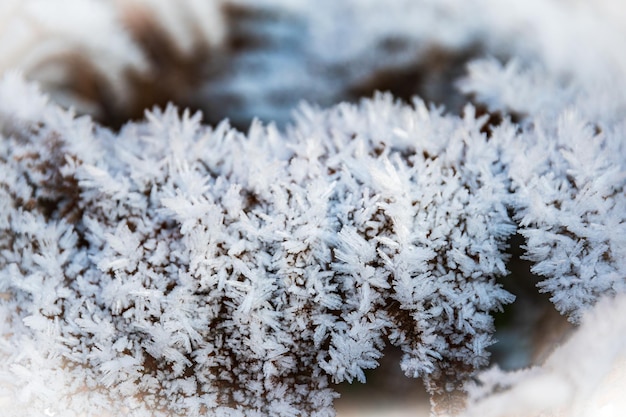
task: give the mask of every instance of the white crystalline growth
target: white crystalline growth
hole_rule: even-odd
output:
[[[532,272],[546,278],[539,284],[541,291],[548,292],[558,310],[574,322],[603,295],[624,292],[626,288],[626,176],[626,97],[623,93],[626,83],[626,62],[623,54],[606,50],[617,50],[624,35],[624,10],[610,12],[609,2],[599,2],[593,13],[582,13],[592,5],[581,1],[573,10],[572,22],[559,28],[563,35],[547,41],[544,50],[555,51],[558,43],[575,36],[568,36],[581,27],[586,33],[586,42],[593,42],[598,47],[588,48],[562,45],[562,53],[536,60],[513,59],[504,65],[494,59],[476,60],[469,65],[467,76],[459,83],[463,92],[472,94],[492,112],[515,115],[519,120],[517,133],[508,132],[513,138],[504,155],[509,171],[515,196],[515,216],[520,228],[518,232],[526,238],[526,257],[533,262]]]
[[[5,111],[0,149],[0,318],[0,406],[3,414],[15,416],[49,413],[56,415],[224,415],[333,416],[331,382],[364,380],[364,369],[374,368],[385,344],[399,345],[405,352],[401,365],[407,375],[426,378],[432,390],[451,388],[478,367],[486,364],[493,326],[490,312],[513,298],[495,283],[495,277],[505,273],[505,241],[516,230],[507,213],[510,198],[508,173],[500,160],[503,144],[481,132],[485,119],[476,117],[469,106],[464,117],[447,116],[416,101],[411,108],[382,95],[357,105],[340,105],[325,111],[304,107],[287,133],[255,123],[246,136],[229,128],[226,122],[214,128],[201,125],[199,115],[178,115],[175,108],[148,113],[146,122],[129,123],[118,135],[48,104],[26,122]],[[26,89],[37,106],[43,101],[35,91]],[[22,82],[14,77],[3,82]]]
[[[626,101],[621,93],[625,78],[606,79],[582,76],[569,80],[558,74],[552,74],[540,65],[524,67],[514,60],[503,66],[494,60],[482,60],[473,63],[461,86],[465,91],[474,93],[495,112],[516,113],[521,119],[518,133],[508,132],[512,139],[505,155],[515,195],[515,211],[520,233],[526,238],[526,257],[533,262],[532,272],[546,278],[539,285],[541,290],[549,293],[557,309],[575,322],[602,295],[626,291],[626,179],[626,124],[623,117],[626,110]]]
[[[602,295],[620,293],[626,291],[626,262],[624,256],[626,249],[626,127],[624,123],[599,128],[572,111],[564,111],[556,121],[540,125],[523,133],[511,170],[511,174],[519,203],[517,215],[521,226],[520,233],[526,237],[526,255],[533,263],[532,272],[547,278],[539,284],[541,291],[548,292],[557,309],[574,321]]]

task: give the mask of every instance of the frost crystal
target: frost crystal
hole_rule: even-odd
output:
[[[578,324],[601,298],[615,296],[621,306],[626,288],[626,60],[621,42],[626,35],[626,11],[612,0],[518,2],[445,0],[378,1],[185,0],[174,6],[166,0],[68,0],[51,3],[39,0],[6,0],[0,9],[0,414],[78,416],[331,416],[336,395],[331,384],[365,380],[366,370],[377,367],[385,345],[402,349],[401,367],[408,376],[424,378],[437,414],[437,398],[456,398],[455,390],[487,363],[493,331],[491,312],[514,300],[495,280],[506,274],[507,242],[515,233],[524,237],[523,254],[558,310]],[[276,120],[277,125],[254,122],[245,135],[223,121],[209,127],[198,112],[156,109],[137,122],[144,107],[169,100],[204,109],[209,123],[227,116],[238,126],[256,117]],[[536,371],[515,375],[493,370],[479,376],[486,388],[469,399],[477,404],[502,388],[518,392],[517,384]],[[114,131],[53,104],[15,70],[44,88],[57,104],[68,104],[119,129]],[[407,106],[386,93],[349,105],[377,89],[389,88],[402,100],[417,94],[448,106],[450,113],[415,98]],[[612,329],[608,314],[621,308],[602,307],[592,316],[602,330]],[[293,117],[288,115],[302,98],[331,108],[302,105]],[[551,376],[538,371],[540,387],[552,382]]]
[[[538,127],[522,134],[519,152],[511,173],[520,204],[518,214],[521,227],[520,233],[526,237],[527,256],[534,264],[531,271],[546,278],[540,285],[541,290],[552,294],[552,300],[560,311],[569,315],[572,321],[577,321],[584,310],[594,304],[601,295],[626,291],[626,262],[623,257],[626,252],[626,170],[625,125],[611,126],[603,131],[572,111],[565,111],[555,122]]]
[[[501,147],[481,133],[485,118],[476,118],[470,106],[464,118],[446,116],[416,100],[412,107],[396,103],[386,94],[356,105],[341,105],[326,111],[303,107],[287,133],[255,123],[246,136],[222,124],[213,129],[200,124],[200,114],[178,116],[175,108],[148,113],[146,122],[127,124],[118,135],[48,104],[38,119],[8,124],[2,138],[2,248],[0,284],[4,321],[2,349],[3,395],[19,399],[12,413],[27,403],[36,409],[87,411],[97,414],[111,409],[198,415],[210,412],[227,415],[332,415],[333,392],[328,383],[365,379],[364,370],[376,367],[385,343],[400,346],[405,353],[401,365],[407,375],[427,378],[432,390],[443,389],[486,363],[493,325],[489,312],[513,300],[494,280],[505,272],[504,242],[515,229],[507,213],[509,179],[500,159]],[[10,91],[6,83],[22,88],[14,76],[3,83],[0,91]]]
[[[502,136],[502,141],[511,143],[504,155],[515,195],[515,211],[520,233],[526,238],[526,257],[533,262],[532,272],[547,278],[539,284],[542,291],[550,293],[552,300],[560,312],[568,315],[571,321],[578,322],[581,314],[601,296],[626,291],[626,263],[624,259],[626,248],[626,126],[623,117],[626,111],[626,101],[619,87],[610,87],[608,79],[576,77],[574,81],[564,81],[564,76],[551,74],[539,66],[525,68],[513,61],[504,66],[493,60],[482,60],[472,63],[468,77],[460,83],[464,90],[475,94],[488,104],[490,110],[518,114],[522,120],[518,132],[499,128],[494,134]],[[617,86],[625,84],[623,77],[609,81]]]

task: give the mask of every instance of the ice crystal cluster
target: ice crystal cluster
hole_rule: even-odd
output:
[[[500,1],[392,1],[382,10],[371,1],[325,2],[323,8],[306,1],[183,1],[176,11],[164,1],[66,1],[76,19],[56,20],[45,2],[31,0],[0,5],[0,51],[10,51],[0,61],[0,254],[0,412],[13,416],[332,416],[335,383],[365,380],[365,370],[375,368],[385,346],[397,346],[403,353],[400,365],[406,376],[423,378],[433,396],[454,392],[488,363],[494,329],[492,313],[515,299],[495,279],[507,276],[507,243],[517,233],[525,239],[524,255],[557,309],[576,324],[601,298],[626,292],[626,57],[620,54],[626,13],[616,13],[609,1],[531,2],[512,11]],[[245,134],[225,122],[204,124],[203,115],[168,105],[114,131],[57,104],[21,75],[39,81],[60,102],[97,115],[157,86],[163,73],[170,88],[179,90],[180,65],[193,66],[200,99],[232,105],[233,115],[272,115],[282,126],[254,121]],[[282,128],[286,108],[302,97],[321,103],[346,100],[370,83],[417,66],[432,90],[411,86],[458,109],[458,114],[416,98],[406,104],[387,94],[324,108],[302,103]],[[85,98],[66,53],[87,61],[97,74],[95,94]],[[161,28],[170,43],[166,62],[158,47],[136,39],[146,21]],[[476,403],[516,379],[491,371],[478,377],[486,387],[473,390]],[[463,76],[429,62],[440,49],[456,65],[463,64]],[[99,25],[85,26],[79,11],[96,6]],[[204,58],[229,69],[195,68],[197,51]],[[52,44],[35,42],[42,33],[58,36]],[[115,99],[98,102],[104,85]],[[114,42],[102,43],[98,34],[115,33]],[[282,13],[289,18],[273,27],[272,16]],[[345,25],[327,26],[341,17]],[[257,35],[263,42],[246,44]]]
[[[74,407],[72,401],[85,401],[93,412],[110,409],[113,399],[133,411],[138,407],[190,415],[212,412],[269,415],[328,415],[334,395],[328,382],[364,380],[363,370],[375,367],[386,342],[400,346],[405,353],[401,366],[408,375],[426,377],[433,385],[458,382],[461,375],[487,363],[486,349],[493,327],[490,312],[513,299],[493,281],[505,272],[503,245],[515,229],[507,213],[508,179],[500,161],[500,150],[479,131],[485,118],[477,120],[469,107],[465,118],[445,116],[417,101],[413,108],[394,103],[390,96],[379,96],[355,106],[345,104],[323,112],[303,107],[294,126],[286,134],[255,124],[246,136],[222,124],[213,129],[200,124],[200,115],[178,115],[173,107],[148,114],[147,122],[126,125],[118,136],[46,103],[29,87],[10,75],[2,85],[3,100],[20,93],[30,103],[41,103],[40,112],[21,120],[18,113],[5,115],[13,130],[3,137],[2,224],[2,291],[9,296],[2,305],[9,345],[4,353],[25,371],[16,374],[6,395],[58,411]],[[45,394],[63,377],[66,392]]]
[[[625,291],[626,264],[621,254],[626,252],[626,142],[626,98],[611,88],[610,83],[623,86],[625,71],[611,79],[605,78],[590,85],[580,80],[564,82],[538,68],[520,68],[519,62],[513,61],[504,66],[490,59],[473,62],[461,87],[469,92],[476,92],[492,110],[515,112],[525,115],[524,126],[514,143],[509,164],[515,199],[516,218],[520,227],[519,231],[526,239],[526,255],[533,263],[532,272],[547,278],[539,284],[542,291],[550,293],[558,310],[575,322],[579,320],[581,313],[603,294]],[[511,89],[526,91],[530,94],[514,94]]]

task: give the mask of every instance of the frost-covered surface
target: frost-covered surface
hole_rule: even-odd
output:
[[[614,3],[601,1],[597,3],[577,2],[546,2],[541,11],[558,22],[557,15],[568,14],[568,24],[542,25],[540,16],[533,24],[536,32],[545,34],[544,40],[535,39],[526,46],[527,52],[503,64],[494,58],[476,59],[468,65],[468,74],[459,81],[460,89],[486,105],[489,111],[513,115],[519,119],[519,131],[508,153],[512,188],[516,196],[515,217],[520,227],[518,232],[526,238],[526,258],[533,262],[532,272],[546,278],[539,284],[541,291],[549,293],[555,306],[573,322],[602,295],[624,292],[626,283],[626,239],[626,96],[622,93],[626,87],[626,57],[619,46],[626,35],[626,9]],[[539,47],[529,48],[536,41]]]
[[[509,151],[510,174],[516,198],[516,217],[520,227],[519,231],[526,239],[526,257],[533,262],[532,272],[546,278],[539,284],[542,291],[548,292],[557,309],[576,323],[583,311],[591,305],[603,294],[624,292],[626,283],[626,187],[626,98],[621,92],[626,81],[626,72],[619,72],[620,66],[608,66],[606,76],[567,78],[547,71],[541,66],[525,67],[515,60],[503,65],[492,59],[474,61],[461,85],[462,90],[476,94],[492,110],[520,115],[522,129]],[[621,77],[609,77],[616,70]]]
[[[63,2],[71,13],[62,17],[48,1],[7,1],[0,6],[0,70],[5,72],[0,91],[0,408],[8,416],[52,415],[333,415],[334,382],[364,380],[364,370],[376,367],[385,343],[397,345],[405,352],[400,364],[406,375],[423,378],[434,397],[444,397],[489,362],[485,348],[492,342],[493,325],[490,313],[514,299],[494,281],[506,273],[506,240],[517,232],[525,238],[525,255],[557,309],[576,324],[601,297],[624,293],[626,280],[626,55],[622,54],[626,12],[611,1],[544,0],[511,4],[495,0],[389,1],[320,2],[275,0],[186,1],[176,10],[164,0]],[[198,91],[181,90],[212,106],[223,103],[233,117],[267,116],[282,124],[300,97],[324,103],[344,100],[353,89],[385,72],[418,67],[440,91],[460,90],[443,102],[471,101],[458,116],[416,100],[405,106],[384,93],[355,105],[340,103],[323,110],[302,104],[285,130],[255,122],[246,135],[231,129],[226,121],[210,127],[188,111],[180,117],[173,106],[148,113],[145,121],[127,123],[117,134],[54,105],[10,68],[17,67],[52,91],[58,86],[80,110],[97,111],[155,85],[127,74],[169,75],[156,69],[201,63],[207,56],[216,61],[216,73],[199,68]],[[102,76],[112,100],[89,104],[62,87],[71,77],[66,56],[79,57]],[[471,407],[490,402],[490,390],[516,386],[517,376],[493,370],[481,377],[486,386],[473,392]],[[451,81],[432,51],[451,53],[453,66],[470,59],[465,77]],[[578,387],[594,375],[573,369],[558,399],[578,398]],[[618,329],[611,320],[621,307],[601,307],[591,320],[598,329]],[[558,357],[576,357],[564,346],[544,367],[522,372],[520,377],[542,375]],[[137,37],[144,25],[162,30],[157,47]],[[162,83],[176,92],[187,81],[176,71]],[[599,342],[604,336],[582,330],[571,343]],[[98,12],[81,18],[88,8]]]
[[[537,127],[521,137],[523,144],[516,155],[511,174],[513,178],[520,207],[517,214],[521,228],[520,232],[526,239],[526,255],[533,263],[532,272],[547,278],[539,284],[541,291],[548,292],[559,311],[570,316],[571,320],[577,321],[581,313],[604,294],[612,294],[626,291],[626,155],[626,124],[622,123],[600,130],[573,111],[565,111],[552,123]]]
[[[479,366],[486,365],[493,324],[490,312],[513,298],[493,281],[505,272],[503,249],[505,240],[515,229],[507,214],[508,184],[497,142],[488,142],[470,107],[465,118],[446,116],[418,101],[413,108],[394,103],[390,96],[379,96],[358,106],[342,105],[324,112],[303,107],[294,126],[285,134],[256,124],[246,136],[222,124],[214,129],[200,125],[200,115],[178,117],[174,108],[149,114],[147,122],[127,125],[118,136],[48,104],[26,122],[7,113],[2,147],[2,248],[0,290],[7,295],[2,303],[6,324],[3,366],[3,396],[18,399],[9,410],[85,411],[132,409],[195,416],[206,412],[284,415],[330,415],[333,395],[328,382],[364,380],[363,369],[374,368],[387,340],[405,350],[401,365],[407,375],[425,377],[434,389],[450,388]],[[2,93],[27,90],[14,75],[2,83]],[[29,100],[42,101],[33,90]]]

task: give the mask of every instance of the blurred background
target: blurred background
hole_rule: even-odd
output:
[[[505,59],[515,51],[510,38],[493,39],[485,27],[495,1],[481,1],[470,7],[459,1],[395,0],[383,3],[371,0],[319,1],[297,0],[184,0],[177,2],[162,0],[4,0],[0,5],[0,73],[16,67],[30,78],[39,81],[57,102],[93,116],[104,125],[117,129],[126,121],[143,117],[144,110],[155,105],[164,106],[169,102],[203,111],[206,122],[216,123],[227,117],[235,127],[245,130],[254,117],[284,125],[302,100],[323,106],[369,97],[376,91],[390,91],[399,99],[410,101],[414,94],[457,113],[467,100],[455,86],[469,61],[487,54]]]

